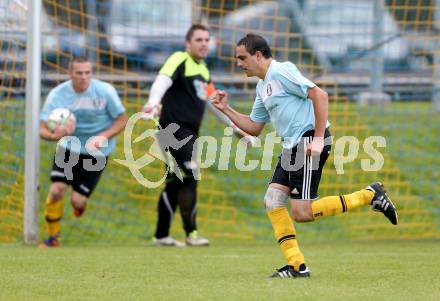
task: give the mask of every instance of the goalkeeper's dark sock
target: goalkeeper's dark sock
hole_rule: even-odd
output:
[[[357,208],[367,205],[370,205],[374,196],[374,192],[364,189],[347,195],[333,196],[328,196],[320,199],[312,203],[312,209],[314,219],[321,217],[337,215],[348,211]]]
[[[54,237],[60,234],[60,224],[63,213],[63,207],[62,200],[52,200],[50,194],[48,194],[45,205],[45,216],[47,228],[48,233],[50,237]]]
[[[281,250],[289,265],[293,266],[294,268],[298,270],[300,265],[304,263],[304,257],[302,253],[299,248],[296,238],[296,232],[291,218],[286,208],[279,208],[272,210],[267,213],[273,227],[275,236],[280,246]]]
[[[183,224],[186,235],[187,237],[191,233],[197,229],[196,221],[197,205],[197,182],[194,178],[190,177],[185,177],[183,183],[178,194],[178,202]]]
[[[176,178],[174,180],[173,178],[169,181],[168,181],[163,191],[161,192],[158,205],[158,217],[155,235],[156,238],[163,238],[169,236],[169,232],[171,225],[172,220],[174,216],[178,202],[177,196],[179,188],[181,184],[180,180]]]

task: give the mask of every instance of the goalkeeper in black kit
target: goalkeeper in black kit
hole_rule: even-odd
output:
[[[203,117],[206,105],[227,125],[233,127],[235,133],[246,138],[250,143],[253,138],[239,129],[222,113],[213,107],[208,98],[216,90],[211,80],[210,73],[204,61],[208,54],[210,34],[208,28],[203,25],[195,24],[190,27],[185,38],[185,51],[176,52],[170,56],[160,70],[151,88],[148,102],[143,109],[146,119],[153,118],[158,115],[161,128],[165,128],[172,123],[177,124],[179,128],[174,134],[175,138],[180,141],[188,138],[188,142],[178,149],[168,148],[169,152],[173,157],[184,174],[182,182],[175,173],[168,173],[165,187],[159,196],[157,228],[153,239],[153,244],[161,246],[171,246],[182,247],[186,245],[191,246],[208,246],[210,241],[198,234],[196,222],[197,206],[197,182],[195,176],[198,171],[198,165],[192,155]],[[171,237],[169,231],[174,214],[179,204],[186,239],[185,244]]]

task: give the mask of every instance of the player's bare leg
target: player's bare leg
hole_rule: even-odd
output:
[[[287,202],[290,190],[289,187],[275,183],[271,183],[264,198],[265,207],[273,228],[275,237],[279,244],[282,252],[287,261],[287,265],[275,271],[271,276],[275,278],[294,277],[310,277],[310,272],[305,263],[304,257],[299,248],[296,238],[296,232],[291,218],[287,209]]]
[[[376,182],[363,189],[347,195],[331,196],[324,197],[316,201],[293,201],[291,214],[296,222],[311,222],[321,217],[338,215],[363,206],[371,206],[373,210],[382,212],[393,225],[398,224],[398,216],[395,207],[381,183]]]
[[[84,213],[86,209],[87,201],[87,197],[73,190],[71,198],[71,202],[73,209],[73,214],[77,217],[81,217]]]

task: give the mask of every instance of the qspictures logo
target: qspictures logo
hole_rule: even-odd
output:
[[[140,135],[133,139],[134,128],[139,119],[143,121],[144,113],[140,112],[131,116],[124,131],[124,151],[125,159],[113,159],[117,162],[127,167],[138,182],[148,188],[156,188],[164,183],[169,173],[173,173],[182,181],[183,177],[175,158],[169,153],[171,149],[178,150],[190,140],[191,136],[178,141],[174,135],[179,128],[178,124],[170,124],[166,128],[162,128],[157,120],[153,120],[155,128],[146,130]],[[228,170],[231,166],[230,161],[234,158],[235,168],[244,172],[258,170],[273,170],[272,161],[276,154],[276,144],[281,143],[281,138],[274,132],[268,133],[263,140],[256,138],[252,145],[247,138],[241,138],[237,144],[235,157],[232,152],[233,132],[232,127],[225,127],[224,136],[218,139],[211,136],[203,136],[197,137],[192,154],[191,163],[197,162],[197,168],[191,168],[195,180],[201,180],[201,174],[200,169],[210,168],[217,163],[218,170]],[[332,143],[333,137],[329,137],[324,140],[324,145],[333,145],[333,162],[337,174],[345,174],[344,165],[353,162],[359,155],[360,146],[368,157],[361,159],[361,168],[365,171],[378,171],[384,166],[384,156],[376,149],[386,147],[386,139],[381,136],[371,136],[366,138],[361,145],[359,140],[353,136],[342,136]],[[151,180],[144,176],[141,169],[153,163],[155,160],[159,160],[165,164],[165,172],[161,178],[156,180]],[[145,148],[143,155],[136,159],[133,153],[133,144],[139,143],[148,139],[153,140],[153,144],[143,143],[150,146]],[[262,149],[261,160],[246,158],[250,147]],[[304,167],[297,162],[288,161],[281,167],[292,172]],[[305,151],[306,144],[303,140],[298,145],[296,158],[300,158]],[[313,168],[317,168],[319,164],[319,154],[313,161]]]
[[[145,123],[143,111],[131,116],[127,123],[124,133],[124,151],[125,159],[113,159],[128,168],[137,182],[148,188],[156,188],[164,183],[168,175],[172,173],[182,181],[184,177],[175,158],[171,154],[171,150],[177,151],[187,144],[192,142],[192,152],[190,161],[181,162],[186,172],[190,171],[195,180],[200,180],[202,176],[201,170],[214,167],[218,170],[225,171],[230,169],[233,161],[235,169],[244,172],[251,172],[257,170],[267,171],[273,169],[273,159],[279,155],[279,147],[275,146],[283,141],[274,131],[265,135],[263,140],[257,137],[249,140],[249,136],[240,138],[236,146],[234,155],[233,140],[234,129],[226,126],[223,131],[223,137],[203,136],[196,137],[190,136],[179,141],[174,134],[181,128],[174,123],[162,128],[157,120],[153,120],[154,126],[146,130],[133,139],[135,125],[140,120]],[[385,160],[378,148],[386,148],[386,139],[381,136],[370,136],[364,139],[362,143],[355,136],[341,136],[334,142],[331,136],[324,139],[324,145],[332,145],[334,167],[338,175],[345,173],[344,166],[355,161],[362,154],[360,161],[362,170],[368,172],[378,171],[383,167]],[[64,172],[56,171],[59,176],[64,176],[68,179],[72,179],[74,166],[82,163],[82,168],[88,171],[95,171],[102,170],[106,164],[106,158],[100,149],[89,152],[86,147],[89,141],[96,137],[90,137],[84,148],[97,160],[94,164],[90,158],[79,162],[79,153],[82,148],[80,139],[74,136],[66,136],[59,141],[55,160],[56,165]],[[297,171],[305,166],[299,158],[305,158],[305,150],[307,143],[304,138],[296,146],[295,159],[293,163],[290,159],[294,149],[284,148],[282,154],[286,160],[281,160],[282,168],[289,171]],[[148,174],[144,175],[140,170],[156,161],[165,164],[165,172],[159,174],[160,178],[153,180],[147,177],[156,175]],[[248,158],[250,148],[256,148],[260,150],[261,157],[257,159]],[[311,156],[312,171],[319,167],[320,154]],[[141,143],[141,156],[136,159],[133,150],[133,144]],[[70,155],[66,157],[66,146],[70,151]],[[109,145],[105,139],[104,146]],[[153,140],[152,144],[146,140]]]
[[[191,138],[191,136],[180,141],[175,138],[174,134],[180,127],[176,124],[169,124],[164,130],[156,119],[151,119],[155,125],[155,129],[146,129],[143,133],[133,140],[133,143],[138,143],[152,137],[153,142],[143,156],[135,159],[133,154],[132,137],[136,123],[140,120],[143,119],[144,113],[138,112],[130,117],[127,123],[124,133],[124,148],[125,160],[115,159],[115,161],[127,167],[138,182],[142,185],[148,188],[156,188],[164,182],[169,172],[172,172],[183,182],[183,176],[174,157],[169,152],[170,148],[177,150],[186,144]],[[144,167],[154,162],[155,160],[159,160],[165,163],[166,169],[164,175],[159,179],[154,181],[148,179],[139,171]]]

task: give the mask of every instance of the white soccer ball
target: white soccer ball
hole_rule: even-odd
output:
[[[57,127],[58,126],[64,126],[69,122],[70,122],[74,124],[76,123],[76,119],[74,114],[68,109],[64,108],[57,108],[50,113],[47,123],[50,130],[54,131]]]

